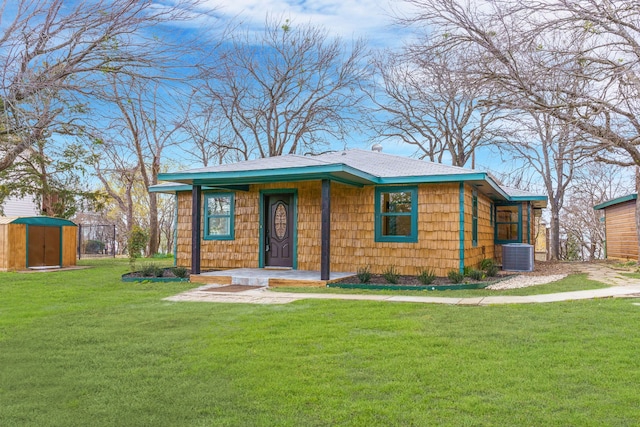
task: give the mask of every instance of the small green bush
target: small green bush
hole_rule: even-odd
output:
[[[486,259],[486,258],[482,260],[480,264],[480,269],[484,271],[486,271],[496,265],[495,261],[492,259]]]
[[[132,272],[135,268],[136,259],[141,256],[142,253],[146,247],[149,239],[149,235],[147,231],[136,225],[132,228],[131,232],[128,237],[127,242],[127,248],[129,255],[129,263]]]
[[[447,274],[448,279],[453,283],[456,284],[462,283],[464,279],[464,274],[460,272],[457,270],[450,270]]]
[[[370,280],[372,275],[370,271],[370,266],[366,266],[364,267],[358,268],[357,272],[357,276],[359,280],[360,283],[368,283]]]
[[[422,284],[427,285],[433,283],[436,277],[435,272],[433,269],[427,268],[425,268],[420,270],[417,276],[418,279]]]
[[[499,269],[498,266],[494,264],[485,270],[487,277],[495,277],[498,273]]]
[[[144,264],[141,269],[141,274],[145,277],[162,277],[164,273],[164,269],[161,267],[157,266],[153,264]]]
[[[480,270],[472,269],[469,272],[468,277],[474,280],[478,281],[482,280],[485,276],[484,272]]]
[[[188,276],[188,272],[187,268],[183,267],[174,267],[172,270],[173,273],[176,277],[181,278],[185,278]]]
[[[395,266],[391,265],[383,274],[383,276],[387,282],[393,284],[397,284],[399,280],[399,274]]]

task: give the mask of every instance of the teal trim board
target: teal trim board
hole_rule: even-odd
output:
[[[63,228],[61,225],[59,228],[60,237],[59,240],[59,264],[57,264],[61,267],[63,267],[63,262],[62,264],[63,258]]]
[[[462,274],[464,271],[465,264],[464,255],[464,246],[465,242],[464,231],[464,183],[460,181],[459,188],[459,245],[459,270]]]
[[[26,254],[26,258],[25,263],[26,268],[29,268],[29,224],[26,224],[26,240],[25,245],[26,251],[25,249]]]
[[[529,202],[527,205],[527,243],[531,243],[530,238],[531,240],[531,213],[532,213],[531,209],[531,205]]]
[[[178,217],[179,207],[178,194],[176,191],[175,196],[174,219],[173,223],[174,229],[174,241],[173,248],[174,256],[174,260],[173,262],[174,266],[177,266],[177,254],[178,246],[177,242],[178,238]]]

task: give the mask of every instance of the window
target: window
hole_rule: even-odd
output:
[[[510,243],[517,243],[521,242],[521,205],[496,205],[495,226],[495,239],[497,244]]]
[[[476,189],[474,189],[472,195],[472,246],[477,248],[478,244],[478,194]]]
[[[205,214],[204,218],[205,222],[204,240],[234,240],[234,193],[206,193],[204,203]]]
[[[417,242],[417,187],[394,187],[392,188],[376,188],[375,197],[375,240],[382,242]]]

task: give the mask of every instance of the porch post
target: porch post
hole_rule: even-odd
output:
[[[330,210],[330,196],[331,182],[327,179],[322,179],[321,200],[321,280],[329,280],[330,276]]]
[[[191,252],[192,256],[191,261],[191,274],[200,274],[201,270],[200,266],[201,260],[201,246],[200,242],[201,238],[201,229],[200,231],[202,205],[201,198],[201,185],[192,185],[192,239]]]

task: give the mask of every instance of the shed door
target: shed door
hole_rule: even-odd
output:
[[[61,264],[60,259],[61,227],[53,227],[28,225],[28,258],[27,267],[53,266],[57,266]]]
[[[266,266],[293,267],[293,215],[292,198],[291,194],[284,194],[280,195],[268,195],[265,223],[266,229],[265,256]]]

